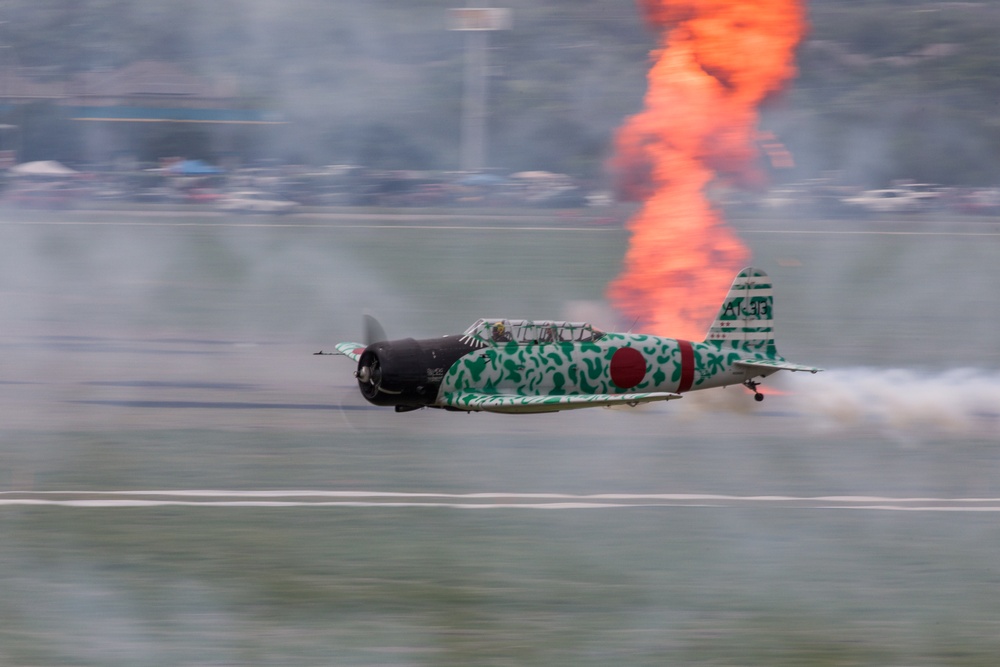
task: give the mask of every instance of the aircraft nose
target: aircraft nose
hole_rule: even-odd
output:
[[[371,375],[371,367],[367,366],[361,366],[355,375],[360,382],[366,383],[370,381]]]

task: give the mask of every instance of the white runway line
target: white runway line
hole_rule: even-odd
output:
[[[238,490],[200,489],[154,490],[80,490],[10,491],[0,492],[0,497],[16,495],[33,496],[71,495],[78,496],[125,496],[206,497],[252,497],[285,498],[304,497],[365,498],[387,498],[516,499],[607,500],[645,500],[706,501],[721,500],[766,502],[783,501],[821,501],[837,503],[896,502],[900,503],[959,502],[963,503],[984,502],[1000,503],[1000,498],[947,498],[923,497],[845,496],[802,496],[768,495],[740,496],[723,494],[625,493],[574,494],[552,493],[497,492],[457,493],[295,489],[287,490]]]
[[[148,491],[74,491],[0,492],[0,506],[53,506],[83,508],[107,508],[178,507],[275,508],[316,507],[366,508],[531,509],[557,510],[570,509],[683,508],[756,508],[791,510],[803,509],[928,512],[1000,512],[1000,498],[958,498],[851,496],[781,496],[777,495],[741,496],[718,494],[615,494],[501,493],[497,492],[464,494],[318,490],[152,490]]]
[[[470,503],[375,502],[355,501],[213,501],[139,500],[135,499],[121,500],[112,499],[98,500],[52,500],[30,499],[0,499],[0,505],[54,506],[90,508],[162,507],[167,506],[196,507],[226,507],[283,508],[294,507],[419,508],[480,509],[583,509],[648,507],[661,505],[647,505],[600,503],[554,503],[534,504],[516,503],[510,504],[496,503],[492,504]]]

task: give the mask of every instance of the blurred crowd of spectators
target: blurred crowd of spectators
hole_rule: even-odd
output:
[[[12,205],[60,208],[69,208],[86,201],[193,204],[210,204],[235,191],[258,191],[311,207],[348,206],[401,207],[459,206],[575,208],[610,203],[610,197],[593,192],[567,175],[541,171],[531,171],[508,174],[493,172],[469,173],[457,172],[387,171],[347,165],[336,165],[320,168],[280,165],[225,170],[199,161],[184,160],[142,169],[115,170],[111,169],[73,170],[50,161],[25,169],[9,168],[3,178],[3,200]]]
[[[569,176],[540,170],[513,173],[475,172],[384,171],[349,165],[335,165],[319,168],[275,164],[226,170],[200,161],[175,159],[144,168],[75,170],[52,161],[13,165],[1,172],[2,201],[8,205],[29,208],[69,208],[96,203],[200,205],[224,209],[290,212],[300,207],[432,207],[551,208],[574,209],[614,205],[614,195],[591,184],[581,183]],[[898,181],[883,189],[868,190],[843,184],[833,177],[774,186],[760,193],[714,187],[708,195],[721,207],[772,215],[827,217],[861,217],[884,214],[916,214],[937,211],[989,216],[1000,215],[1000,188],[962,188]]]

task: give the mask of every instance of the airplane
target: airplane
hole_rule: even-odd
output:
[[[461,412],[540,413],[592,407],[640,404],[678,399],[690,391],[741,384],[753,391],[755,400],[762,401],[758,380],[781,370],[816,373],[824,369],[790,363],[777,353],[774,339],[772,282],[764,271],[750,266],[739,272],[702,343],[642,334],[604,332],[584,322],[492,318],[480,319],[462,334],[422,340],[408,338],[390,341],[375,319],[365,315],[366,344],[347,342],[336,344],[337,353],[358,362],[355,374],[362,397],[376,406],[391,406],[399,413],[427,407]]]

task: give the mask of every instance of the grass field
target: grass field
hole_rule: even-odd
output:
[[[360,312],[370,309],[393,335],[431,336],[459,331],[480,316],[560,317],[579,312],[615,318],[602,300],[604,286],[617,273],[627,237],[621,230],[560,222],[560,229],[512,229],[523,221],[448,221],[448,229],[398,228],[390,218],[365,228],[344,222],[212,218],[59,213],[0,224],[0,347],[0,663],[14,665],[470,665],[993,666],[1000,651],[1000,523],[1000,467],[995,297],[1000,287],[996,226],[920,220],[897,225],[736,221],[755,261],[776,279],[779,348],[791,359],[832,369],[793,383],[758,407],[737,390],[633,411],[603,410],[521,417],[370,410],[356,394],[347,360],[310,354],[360,335]],[[16,505],[8,501],[46,498],[45,491],[186,490],[376,491],[409,493],[724,494],[744,500],[667,506],[473,508],[444,504],[261,506],[146,506]],[[871,496],[886,506],[893,498],[944,498],[906,511],[775,506],[755,497]],[[982,499],[971,507],[947,504],[959,498]],[[972,369],[959,379],[946,372],[957,365]],[[812,409],[833,396],[842,402]]]

